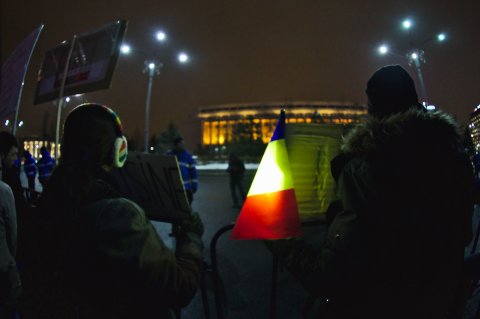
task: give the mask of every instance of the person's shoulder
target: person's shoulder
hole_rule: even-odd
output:
[[[15,201],[14,197],[13,192],[10,186],[2,181],[0,181],[0,208],[8,210],[15,209]]]
[[[13,197],[13,192],[10,186],[4,182],[0,180],[0,198]]]
[[[138,212],[142,212],[142,209],[134,202],[126,198],[119,197],[117,198],[107,198],[98,200],[86,206],[86,209],[99,209],[107,211],[116,211],[120,210],[125,211],[131,211],[135,213]]]
[[[102,199],[94,202],[83,208],[85,216],[89,216],[94,217],[96,226],[98,228],[130,228],[132,224],[142,224],[146,222],[146,217],[143,209],[134,202],[126,198],[110,198],[106,199]]]

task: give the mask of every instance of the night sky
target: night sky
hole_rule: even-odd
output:
[[[154,79],[152,100],[151,133],[158,133],[165,130],[170,120],[180,127],[190,147],[200,141],[193,138],[198,132],[197,112],[199,108],[217,104],[283,101],[346,101],[365,103],[365,83],[376,69],[386,64],[402,64],[417,81],[415,69],[402,57],[377,55],[378,44],[387,43],[399,54],[405,54],[409,48],[408,32],[401,29],[401,22],[406,17],[413,19],[412,39],[418,44],[442,31],[447,34],[447,41],[441,44],[432,41],[424,47],[427,62],[423,67],[425,81],[430,101],[439,108],[455,115],[461,124],[466,122],[470,113],[480,102],[480,1],[453,0],[375,1],[315,1],[311,0],[241,1],[159,1],[94,0],[74,1],[59,0],[27,1],[1,1],[1,62],[5,60],[19,42],[41,23],[46,24],[28,70],[19,118],[26,122],[18,135],[41,134],[44,125],[51,129],[55,124],[56,107],[50,103],[33,106],[35,79],[45,51],[72,37],[119,19],[129,20],[125,41],[135,48],[159,54],[165,66],[160,75]],[[142,73],[144,56],[134,53],[119,59],[110,89],[88,94],[69,103],[64,115],[76,104],[85,100],[105,103],[118,111],[129,136],[142,137],[147,81],[147,76]],[[186,50],[192,59],[188,65],[179,65],[175,59],[175,52]],[[166,45],[155,42],[155,31],[163,29],[169,35]]]

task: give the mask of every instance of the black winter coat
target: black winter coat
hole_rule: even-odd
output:
[[[75,214],[64,212],[64,216],[41,211],[37,212],[38,217],[30,237],[30,247],[22,262],[24,266],[24,291],[20,307],[22,318],[29,319],[71,319],[119,319],[123,318],[156,319],[173,318],[172,309],[184,307],[188,304],[195,294],[199,285],[202,265],[201,246],[201,239],[195,233],[184,233],[179,235],[175,252],[167,248],[140,207],[129,200],[121,197],[103,180],[95,180],[89,188],[90,191],[82,206]]]
[[[441,113],[427,113],[411,110],[382,120],[374,119],[355,129],[346,137],[341,157],[335,160],[331,171],[337,179],[337,191],[341,209],[334,218],[328,230],[326,240],[320,250],[316,250],[301,239],[281,240],[267,243],[269,247],[312,295],[304,316],[313,318],[444,318],[452,301],[454,292],[459,282],[465,247],[471,239],[471,219],[473,210],[472,191],[473,179],[471,165],[464,153],[458,128],[450,117]]]

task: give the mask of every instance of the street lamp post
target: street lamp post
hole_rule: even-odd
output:
[[[144,61],[144,66],[143,73],[148,73],[147,92],[146,101],[145,105],[144,128],[144,151],[146,154],[149,150],[149,134],[151,102],[153,83],[154,76],[160,74],[160,71],[164,64],[155,59],[150,58]],[[120,49],[122,54],[126,54],[127,55],[134,51],[138,52],[150,57],[155,55],[141,50],[133,49],[127,44],[123,44]],[[178,54],[178,61],[183,64],[189,62],[189,57],[186,53],[182,52]],[[159,42],[163,42],[167,40],[167,35],[162,31],[157,32],[155,37]]]
[[[407,56],[409,60],[409,65],[415,65],[421,89],[423,100],[425,104],[425,105],[429,105],[428,100],[427,92],[422,72],[421,67],[421,63],[425,63],[423,50],[417,50],[407,55]]]
[[[422,71],[422,64],[426,63],[424,56],[424,50],[416,48],[416,46],[413,42],[411,30],[413,23],[410,19],[405,19],[402,23],[403,29],[408,30],[411,49],[409,53],[406,54],[409,66],[415,66],[421,90],[423,102],[426,107],[429,105],[427,92],[425,82]],[[389,48],[386,44],[382,44],[378,49],[378,52],[382,55],[389,53],[398,56],[402,56],[391,52]],[[437,35],[437,41],[442,42],[446,39],[446,35],[443,32]],[[421,44],[424,45],[433,39],[427,39]]]
[[[144,152],[147,153],[149,149],[149,128],[150,118],[151,98],[151,94],[153,85],[153,81],[154,75],[160,74],[160,69],[163,65],[160,63],[153,60],[145,60],[145,66],[144,73],[148,71],[148,83],[147,87],[146,108],[145,113],[144,136]]]

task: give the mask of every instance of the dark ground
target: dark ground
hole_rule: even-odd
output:
[[[225,296],[222,306],[224,313],[224,318],[233,319],[244,319],[271,318],[272,272],[272,256],[261,241],[235,241],[229,239],[230,230],[219,239],[217,248],[219,273],[223,282]],[[235,221],[239,210],[232,208],[232,203],[227,174],[222,171],[200,171],[199,182],[199,190],[194,199],[193,209],[199,212],[205,224],[205,233],[203,238],[205,245],[205,260],[210,263],[210,254],[209,247],[211,239],[218,229]],[[302,306],[307,296],[305,291],[288,272],[280,269],[277,281],[275,315],[275,319],[300,319]],[[205,318],[200,292],[190,305],[182,311],[182,319],[201,319]],[[321,243],[325,234],[325,226],[310,226],[304,227],[305,239],[314,243]],[[207,280],[207,296],[212,319],[217,318],[216,313],[211,276]],[[478,296],[470,302],[465,315],[465,319],[473,318],[473,314],[480,301]],[[169,228],[157,223],[163,238],[171,242],[164,234],[168,233]],[[480,210],[477,206],[474,217],[474,227],[478,224]],[[245,178],[245,185],[249,185],[249,179]],[[467,247],[466,252],[471,252]]]
[[[227,231],[218,241],[217,251],[219,272],[223,283],[223,289],[221,306],[223,310],[223,319],[262,319],[266,318],[285,319],[300,319],[302,306],[307,296],[305,291],[288,272],[280,269],[277,280],[275,316],[271,317],[272,275],[272,257],[262,241],[236,241],[228,239],[231,231]],[[193,210],[199,212],[205,225],[205,232],[203,239],[205,246],[205,262],[211,263],[209,246],[212,238],[219,229],[235,221],[239,213],[239,209],[232,208],[232,203],[227,172],[222,171],[199,171],[199,191],[194,195]],[[182,310],[181,319],[206,319],[200,291],[189,306]],[[306,240],[317,244],[322,242],[326,229],[322,226],[308,226],[303,229]],[[211,319],[217,318],[212,283],[212,277],[208,274],[206,284],[207,296]],[[168,246],[174,246],[174,241],[169,235],[171,228],[170,224],[154,222],[155,227]],[[473,319],[475,311],[480,303],[480,292],[468,303],[464,319]],[[480,208],[476,206],[473,223],[475,233],[480,217]],[[246,192],[253,176],[252,172],[244,182]],[[471,244],[466,249],[466,255],[470,253]],[[26,185],[26,178],[22,175],[22,180]]]

